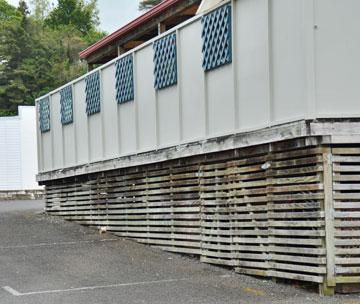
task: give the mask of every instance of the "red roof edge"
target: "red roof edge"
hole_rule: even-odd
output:
[[[103,38],[97,42],[79,53],[81,59],[84,59],[104,46],[112,42],[120,37],[125,34],[131,31],[140,25],[148,21],[152,18],[162,13],[172,6],[183,0],[163,0],[162,2],[155,6],[151,9],[135,19],[114,32]]]

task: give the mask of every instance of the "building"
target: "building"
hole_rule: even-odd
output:
[[[327,294],[360,282],[359,244],[360,240],[360,166],[360,92],[359,88],[360,68],[359,18],[360,2],[356,0],[301,0],[234,0],[224,2],[208,11],[195,16],[36,101],[38,112],[39,182],[46,187],[46,208],[48,212],[87,225],[102,227],[119,235],[173,252],[197,254],[203,262],[231,266],[239,273],[308,281],[319,284],[322,292]]]
[[[36,133],[36,110],[34,106],[19,106],[18,111],[19,115],[12,117],[0,117],[0,199],[6,199],[20,197],[35,197],[40,194],[42,187],[39,187],[35,177],[37,173],[37,156]]]

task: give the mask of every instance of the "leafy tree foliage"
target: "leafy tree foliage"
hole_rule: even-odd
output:
[[[59,1],[59,5],[49,12],[48,1],[36,0],[31,2],[34,8],[34,13],[30,15],[30,11],[25,1],[21,0],[17,9],[10,5],[4,0],[0,0],[0,116],[16,114],[18,105],[32,105],[37,97],[77,77],[86,72],[86,65],[79,60],[78,53],[92,43],[102,37],[104,33],[97,30],[98,15],[95,0],[86,3],[82,0],[65,0]],[[71,18],[59,19],[52,16],[57,16],[60,4],[67,2],[75,3],[76,15],[70,12]],[[81,22],[83,27],[77,28]]]
[[[161,0],[141,0],[139,4],[139,10],[145,10],[149,9],[158,4],[163,1]]]
[[[99,25],[99,21],[97,7],[97,0],[90,0],[88,3],[83,0],[59,0],[58,5],[55,9],[51,11],[48,17],[45,21],[46,24],[55,29],[58,29],[64,26],[71,26],[79,30],[80,33],[84,36],[96,30],[97,26]]]
[[[4,0],[0,0],[0,22],[8,21],[21,18],[21,16],[17,9],[16,8],[9,4]]]
[[[44,20],[51,10],[51,6],[49,0],[30,0],[30,3],[33,9],[33,14],[34,18],[39,20]]]

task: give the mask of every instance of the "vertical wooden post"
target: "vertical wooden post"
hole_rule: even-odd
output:
[[[166,30],[166,25],[164,23],[160,22],[159,24],[158,22],[158,35],[159,35],[165,32]]]
[[[123,46],[118,46],[117,49],[117,55],[120,56],[126,52],[125,48],[121,47]]]
[[[200,262],[203,262],[203,245],[205,232],[204,225],[204,212],[203,193],[204,193],[203,188],[202,175],[203,177],[203,164],[199,163],[201,164],[198,164],[198,169],[197,173],[199,189],[199,197],[200,217],[200,242],[199,246],[200,254]]]
[[[170,191],[170,204],[171,212],[170,210],[171,215],[170,234],[171,234],[170,239],[171,237],[171,245],[170,245],[173,249],[175,246],[175,237],[174,233],[175,227],[175,223],[174,216],[175,218],[174,209],[174,204],[176,203],[174,200],[173,175],[173,165],[170,165],[169,168],[169,173]]]
[[[272,143],[267,145],[268,149],[267,154],[265,160],[266,161],[263,165],[262,169],[265,170],[266,184],[266,195],[267,199],[265,208],[267,212],[267,238],[266,242],[267,246],[263,249],[263,253],[268,257],[264,262],[268,267],[264,272],[264,276],[268,276],[272,273],[271,264],[275,261],[271,258],[273,253],[274,252],[269,250],[271,246],[270,239],[272,238],[273,234],[272,230],[274,226],[270,226],[271,222],[270,218],[269,213],[273,211],[274,207],[274,202],[273,195],[271,189],[274,184],[273,179],[274,181],[274,170],[272,167],[274,158],[273,147]],[[278,278],[274,277],[270,277],[272,281],[277,282]],[[263,243],[261,246],[263,247]]]
[[[334,225],[334,214],[333,191],[333,174],[332,155],[332,151],[330,147],[326,147],[323,151],[323,175],[324,197],[325,228],[325,232],[326,260],[326,265],[327,273],[320,291],[324,295],[332,295],[334,294],[336,282],[335,281],[335,256]]]
[[[146,233],[147,233],[146,243],[149,244],[151,231],[151,227],[150,224],[151,224],[150,220],[149,199],[149,190],[150,192],[149,177],[150,177],[148,168],[146,168],[145,173],[145,179],[146,189],[145,194],[146,212],[146,229],[147,229]]]
[[[87,72],[89,72],[93,70],[94,68],[94,64],[92,63],[87,63]]]

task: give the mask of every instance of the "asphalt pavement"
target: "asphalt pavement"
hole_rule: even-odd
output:
[[[113,304],[152,303],[160,304],[191,303],[208,304],[221,303],[327,303],[360,304],[360,295],[338,295],[334,297],[320,297],[316,291],[303,286],[282,283],[236,274],[230,270],[201,263],[195,258],[168,253],[105,233],[100,235],[98,231],[43,214],[43,201],[14,201],[12,202],[0,202],[0,304]]]

